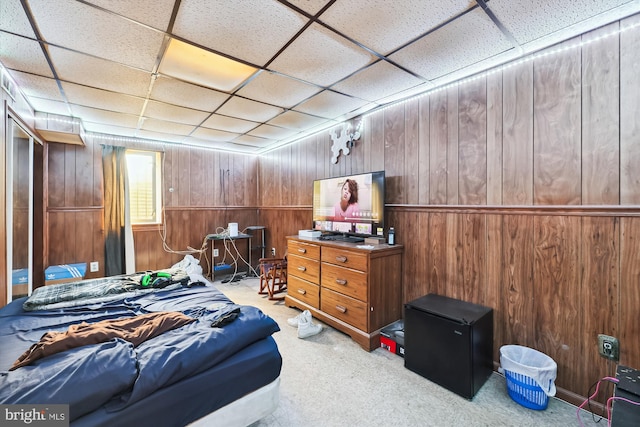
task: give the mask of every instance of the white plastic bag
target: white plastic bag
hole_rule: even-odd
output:
[[[184,270],[188,274],[190,278],[190,282],[202,282],[206,284],[211,284],[203,275],[203,269],[199,264],[199,260],[195,259],[191,254],[187,254],[184,259],[177,263],[172,266],[172,268],[180,268]]]
[[[505,370],[523,375],[532,378],[548,396],[555,396],[556,392],[555,380],[557,375],[557,365],[555,361],[545,354],[534,349],[517,345],[505,345],[500,348],[500,365],[499,372],[503,373]]]

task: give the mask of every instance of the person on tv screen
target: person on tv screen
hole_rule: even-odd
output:
[[[334,206],[334,221],[343,221],[352,220],[357,217],[359,211],[358,198],[358,183],[352,179],[346,179],[341,188],[340,199]]]

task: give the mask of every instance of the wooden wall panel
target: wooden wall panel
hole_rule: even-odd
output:
[[[553,54],[534,60],[534,94],[535,98],[534,109],[534,203],[543,205],[554,204],[572,205],[581,203],[580,126],[581,101],[580,68],[580,50],[573,48],[562,54]],[[568,40],[565,44],[573,42]]]
[[[429,131],[430,127],[430,97],[424,96],[419,99],[418,126],[418,144],[417,149],[418,169],[418,199],[416,203],[420,205],[425,205],[429,203],[430,193],[429,195],[430,163],[430,153],[429,149],[430,145],[430,135]]]
[[[487,76],[487,101],[486,112],[487,116],[486,127],[487,146],[486,147],[486,186],[487,198],[486,203],[490,205],[502,205],[502,190],[503,172],[502,168],[503,158],[503,119],[502,115],[503,107],[503,100],[502,77],[496,73]]]
[[[479,79],[466,84],[460,92],[459,99],[459,157],[458,161],[459,203],[465,205],[472,205],[487,204],[487,88],[485,79]]]
[[[621,349],[620,363],[626,366],[636,367],[640,366],[640,322],[638,321],[640,309],[640,264],[637,259],[640,252],[640,218],[621,218],[620,265],[619,300],[620,308],[617,316],[619,323],[619,337]]]
[[[430,166],[429,170],[430,174],[428,182],[429,184],[430,204],[447,204],[447,148],[448,142],[447,99],[447,95],[445,91],[440,91],[430,96],[430,139]]]
[[[205,168],[205,157],[199,152],[195,151],[193,152],[189,152],[190,156],[189,161],[189,193],[188,191],[189,199],[188,206],[207,206],[208,196],[206,190],[207,186]]]
[[[620,155],[621,159],[620,172],[620,203],[624,205],[636,205],[640,204],[640,149],[640,98],[640,55],[640,26],[624,32],[620,36]],[[637,25],[640,21],[640,15],[636,15],[621,22],[622,27]]]
[[[478,302],[483,305],[494,309],[493,317],[494,329],[494,341],[493,360],[497,361],[500,360],[499,348],[504,342],[505,330],[506,332],[503,300],[507,298],[507,290],[503,283],[502,276],[506,266],[503,260],[502,245],[502,217],[499,215],[486,215],[486,258],[487,264],[485,270],[485,275],[481,278],[480,285],[484,296]]]
[[[552,356],[558,366],[557,386],[568,388],[580,383],[580,367],[575,362],[575,357],[582,348],[581,338],[570,325],[582,325],[582,290],[580,276],[580,253],[581,219],[576,217],[546,216],[534,217],[535,240],[534,267],[534,304],[533,308],[535,315],[534,348]],[[568,325],[563,327],[558,325]]]
[[[459,108],[458,104],[459,96],[459,88],[457,85],[446,89],[447,97],[447,134],[446,157],[446,204],[456,204],[460,203],[459,194]]]
[[[609,37],[589,44],[584,47],[582,57],[582,204],[619,204],[619,185],[620,181],[619,170],[620,153],[619,136],[619,43],[617,37]],[[588,41],[617,29],[619,24],[615,23],[583,36],[583,41]]]
[[[420,118],[420,105],[418,100],[411,100],[404,104],[405,114],[405,126],[404,157],[404,199],[403,203],[414,204],[419,203],[420,171],[420,152],[419,148],[420,140],[419,126]]]
[[[533,178],[534,174],[533,165],[533,125],[534,121],[533,60],[508,68],[503,73],[503,166],[502,203],[508,205],[533,205]]]
[[[384,111],[384,141],[385,163],[384,167],[386,183],[385,181],[386,204],[400,204],[405,203],[406,198],[405,189],[406,182],[405,177],[404,163],[405,159],[405,112],[404,108],[389,109]]]

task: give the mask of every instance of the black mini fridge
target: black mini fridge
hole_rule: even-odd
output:
[[[405,304],[405,367],[463,397],[471,400],[493,372],[493,310],[487,307],[435,294],[429,294]]]

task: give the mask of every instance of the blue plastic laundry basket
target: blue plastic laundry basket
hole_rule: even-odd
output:
[[[557,371],[557,364],[548,356],[536,350],[527,347],[512,345],[507,345],[500,348],[501,360],[501,366],[500,371],[505,373],[508,395],[516,402],[529,409],[540,410],[546,409],[550,396],[554,396],[556,391],[554,382]]]

